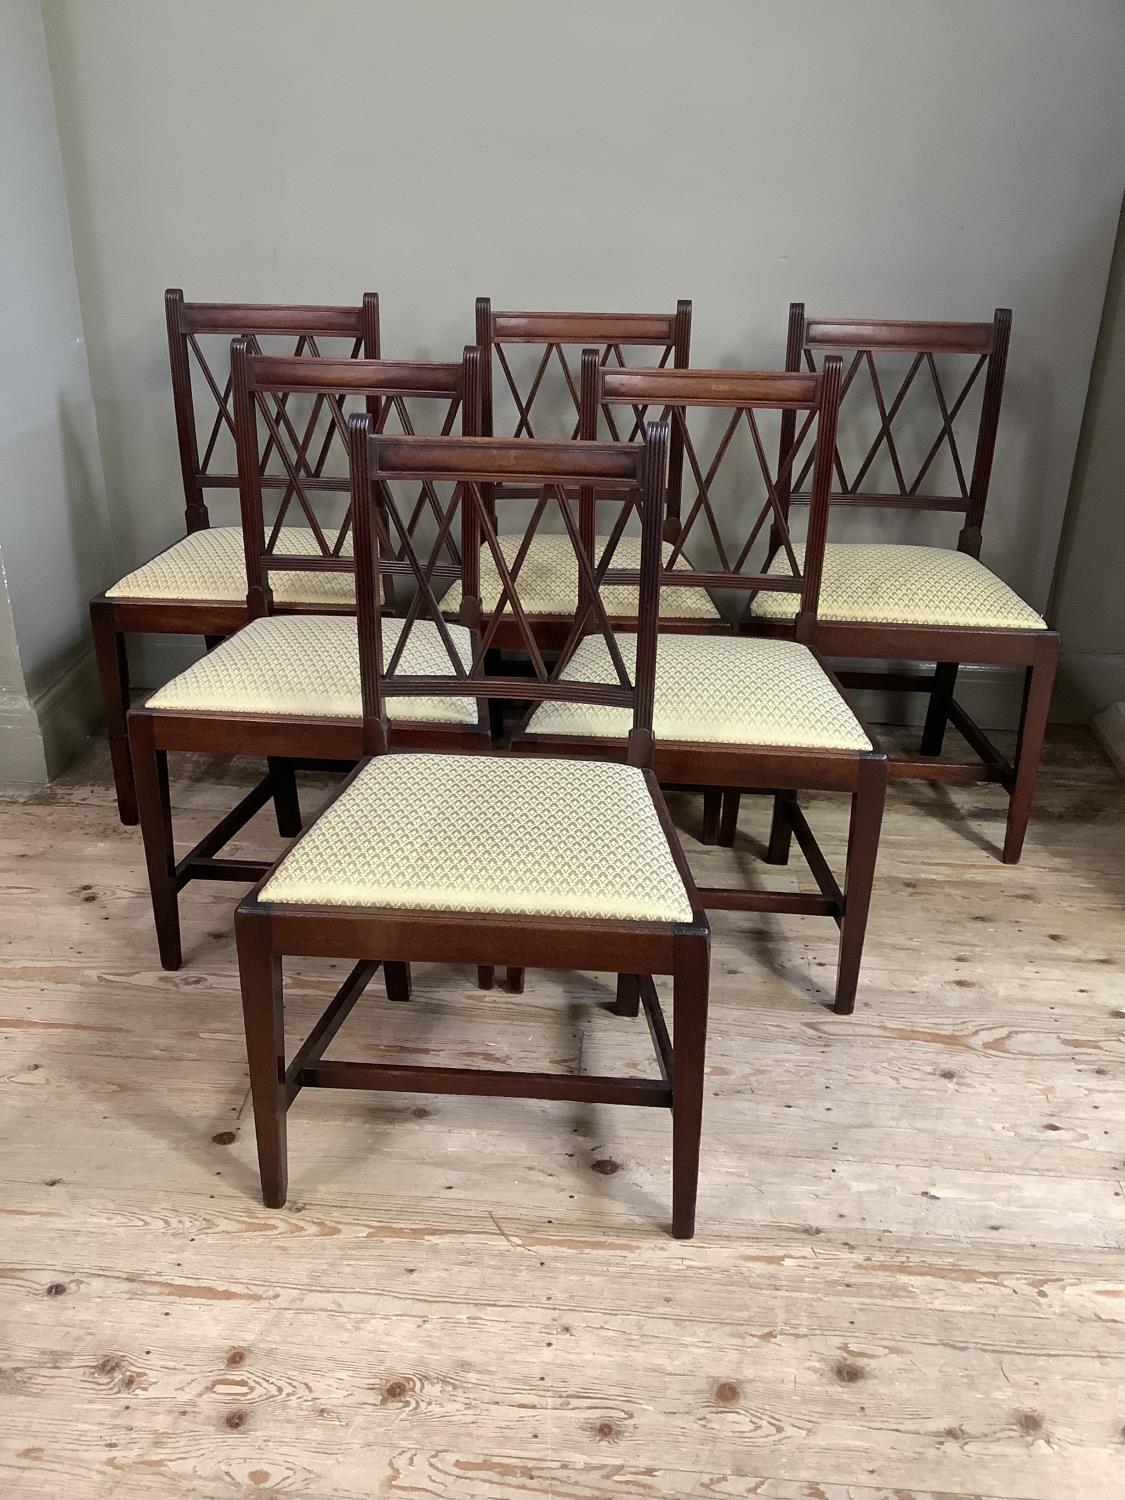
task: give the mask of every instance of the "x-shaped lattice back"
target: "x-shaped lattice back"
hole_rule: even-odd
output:
[[[270,609],[269,577],[276,572],[311,571],[354,572],[351,477],[323,473],[323,457],[334,440],[349,455],[348,407],[365,412],[375,432],[414,436],[424,410],[424,430],[436,429],[442,438],[457,432],[475,434],[480,420],[479,351],[469,346],[459,364],[268,357],[260,354],[256,339],[242,338],[232,345],[232,370],[250,607],[253,614]],[[434,486],[423,479],[404,517],[398,542],[393,543],[384,516],[381,547],[407,570],[407,554],[430,549],[430,562],[456,575],[461,564],[455,533],[450,532]],[[263,503],[267,460],[278,458],[285,478],[274,518],[267,525]],[[293,395],[310,399],[310,417],[299,433],[281,403]],[[343,515],[327,526],[318,511],[333,495],[344,501]],[[388,569],[385,585],[389,603],[395,600],[395,575]],[[317,429],[321,412],[324,430]]]
[[[529,657],[533,676],[519,683],[518,696],[537,702],[563,698],[632,709],[638,730],[650,733],[659,583],[659,519],[661,480],[666,463],[667,429],[663,424],[650,425],[644,442],[633,444],[587,444],[529,439],[432,440],[375,436],[370,416],[351,420],[353,503],[356,525],[360,638],[366,721],[383,720],[381,702],[385,695],[511,697],[512,680],[488,675],[490,651],[502,621],[514,622],[519,642]],[[394,498],[398,488],[422,482],[444,493],[441,535],[451,535],[457,515],[471,517],[467,530],[492,559],[500,579],[499,599],[485,611],[468,569],[464,577],[459,624],[470,626],[472,645],[467,660],[455,643],[434,582],[440,570],[420,558],[408,539],[407,508]],[[547,667],[521,595],[521,576],[530,543],[545,515],[554,512],[573,550],[580,582],[580,602],[557,664]],[[642,642],[634,672],[625,664],[600,593],[630,515],[640,517],[643,559],[634,580],[639,587],[638,633]],[[528,488],[531,513],[519,551],[509,559],[502,550],[488,498],[488,486],[504,482]],[[610,541],[596,566],[583,548],[577,513],[581,494],[592,488],[614,499],[619,514]],[[410,572],[414,591],[393,651],[384,661],[380,625],[382,578],[388,572]],[[409,640],[419,621],[430,621],[445,651],[449,675],[408,676],[399,670]],[[616,673],[616,682],[563,682],[562,673],[582,638],[597,633],[605,642]]]
[[[639,354],[646,364],[655,358],[658,368],[686,368],[690,360],[691,302],[681,298],[674,314],[493,311],[489,298],[478,298],[476,306],[477,341],[482,350],[484,432],[490,435],[496,430],[493,397],[493,356],[501,374],[501,385],[515,407],[514,437],[578,437],[581,420],[580,382],[574,351],[596,346],[601,364],[608,368],[628,368]],[[637,403],[624,423],[608,405],[602,415],[609,440],[634,442],[641,437],[648,412],[643,403]],[[513,349],[535,351],[528,372],[513,369]],[[676,474],[682,461],[676,433],[671,433],[669,463]],[[508,485],[490,490],[490,500],[519,498]],[[544,430],[544,422],[555,427],[554,431]]]
[[[643,402],[658,410],[678,435],[686,464],[682,520],[676,537],[664,555],[664,583],[745,592],[749,596],[761,589],[797,593],[801,596],[797,630],[804,636],[814,621],[826,524],[829,471],[839,394],[840,360],[828,359],[823,370],[811,374],[704,370],[610,370],[601,365],[592,349],[583,353],[583,435],[595,432],[599,410],[608,405]],[[790,536],[788,503],[793,471],[806,450],[814,454],[816,502],[802,559]],[[741,435],[749,449],[749,479],[739,476],[733,520],[721,523],[715,490],[718,477]],[[699,410],[718,416],[718,436],[711,436],[709,457],[701,456],[702,436],[689,419]],[[761,419],[766,414],[781,414],[780,450],[775,464],[769,457]],[[789,564],[789,573],[769,573],[768,562],[780,550]],[[763,497],[758,505],[749,496],[755,478]],[[716,559],[716,567],[698,565],[705,552]],[[763,559],[758,567],[751,562],[760,540]],[[623,576],[611,571],[607,582],[625,581]],[[732,543],[731,525],[738,527]]]
[[[841,390],[842,417],[833,467],[832,504],[962,513],[965,519],[960,541],[964,550],[978,551],[996,438],[1010,332],[1011,311],[997,308],[991,323],[809,319],[800,303],[791,305],[786,368],[816,370],[818,358],[832,352],[845,358]],[[874,422],[875,435],[847,467],[841,450],[842,440],[857,432],[865,411]],[[929,423],[933,436],[915,434],[913,461],[903,455],[901,432],[911,402],[913,417]],[[808,457],[794,478],[792,500],[803,501],[812,461]],[[887,366],[897,357],[901,367],[893,374]],[[877,472],[891,483],[879,484]]]
[[[282,305],[186,303],[179,288],[165,293],[166,324],[188,531],[208,526],[207,491],[237,489],[238,480],[234,465],[236,440],[229,355],[231,338],[242,335],[256,338],[261,351],[311,359],[323,357],[377,358],[379,354],[379,307],[377,294],[367,293],[359,306],[286,306]],[[266,488],[284,487],[288,479],[272,446],[261,457]],[[282,394],[275,405],[274,419],[295,446],[300,443],[288,413],[289,395]],[[313,472],[322,474],[340,435],[329,431],[323,453],[312,457]],[[310,438],[322,411],[323,397],[311,413]]]

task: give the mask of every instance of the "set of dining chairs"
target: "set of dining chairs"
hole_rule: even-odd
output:
[[[694,369],[689,302],[666,314],[499,311],[478,299],[474,342],[446,363],[383,359],[377,295],[350,307],[190,303],[172,289],[165,298],[173,399],[186,505],[186,535],[91,601],[91,615],[120,819],[141,827],[161,964],[181,966],[180,892],[197,878],[243,886],[235,927],[263,1198],[274,1207],[287,1198],[286,1111],[305,1086],[482,1094],[666,1107],[672,1112],[672,1233],[693,1235],[701,1135],[711,910],[825,916],[840,929],[832,1009],[848,1015],[855,1004],[888,778],[998,782],[1009,795],[1003,861],[1019,860],[1034,790],[1060,639],[980,557],[1010,332],[1007,310],[979,324],[823,319],[791,307],[782,369]],[[645,1017],[656,1055],[654,1076],[595,1076],[342,1061],[324,1055],[380,967],[388,1001],[409,1003],[414,960],[474,969],[477,986],[521,989],[527,968],[611,970],[619,1017]],[[733,844],[744,794],[771,799],[766,864],[786,865],[794,838],[811,876],[810,889],[697,887],[663,798],[670,787],[701,794],[703,842]],[[263,778],[187,852],[177,857],[169,789],[170,751],[259,758]],[[956,701],[958,667],[985,662],[1024,670],[1023,710],[1010,761]],[[350,961],[348,978],[292,1056],[284,1046],[284,962],[298,955]],[[889,755],[848,694],[872,685],[928,695],[918,755]],[[203,637],[206,654],[132,706],[126,643],[146,632]],[[909,528],[930,513],[957,518],[952,542],[829,539],[860,508]],[[851,803],[844,870],[835,874],[801,806],[805,792],[846,793]],[[222,854],[257,811],[272,803],[286,851],[274,862]],[[305,767],[343,772],[337,792],[311,817],[302,810],[297,775]],[[947,725],[960,732],[974,758],[942,756]],[[671,975],[671,1032],[654,980]]]

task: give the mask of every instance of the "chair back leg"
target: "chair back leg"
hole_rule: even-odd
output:
[[[769,837],[765,859],[767,863],[778,865],[787,865],[790,857],[792,838],[792,826],[788,813],[789,808],[797,804],[797,793],[792,790],[783,790],[774,794]]]
[[[147,716],[134,714],[129,720],[131,778],[134,782],[161,965],[166,970],[178,970],[183,962],[178,906],[178,890],[168,774],[167,752],[156,748],[151,721]]]
[[[885,759],[874,757],[862,762],[857,790],[852,798],[844,893],[844,908],[841,920],[836,990],[833,1008],[837,1014],[851,1014],[854,1009],[878,851],[887,782],[887,767]]]
[[[641,991],[641,983],[640,976],[633,974],[619,974],[617,978],[616,997],[613,1007],[614,1014],[623,1017],[635,1017],[639,1014]]]
[[[723,795],[718,838],[718,843],[720,847],[733,848],[736,839],[741,803],[741,792],[736,789],[727,789]]]
[[[1003,862],[1007,864],[1019,863],[1035,792],[1059,652],[1059,635],[1045,632],[1037,647],[1033,662],[1026,671],[1023,703],[1015,756],[1015,775],[1010,796],[1003,851]]]
[[[705,845],[714,845],[718,842],[724,794],[722,788],[706,788],[703,795],[703,821],[700,842]]]
[[[264,1204],[277,1209],[284,1205],[287,1195],[287,1164],[285,1052],[282,963],[272,951],[267,921],[240,913],[236,915],[236,937],[258,1157]]]
[[[409,1002],[412,998],[412,983],[410,965],[403,962],[384,962],[383,967],[385,988],[388,1000],[398,1003]]]
[[[958,672],[958,662],[940,662],[936,664],[923,733],[921,738],[920,753],[925,756],[937,756],[941,754]]]
[[[268,757],[267,761],[272,785],[273,797],[278,833],[284,838],[294,838],[301,832],[302,822],[296,777],[292,761],[279,757]]]

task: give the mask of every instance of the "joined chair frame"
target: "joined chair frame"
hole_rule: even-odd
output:
[[[128,723],[151,896],[162,967],[176,970],[182,963],[178,893],[191,880],[205,878],[252,884],[270,868],[270,861],[219,857],[219,852],[272,797],[282,837],[293,838],[302,828],[295,768],[349,769],[364,755],[363,719],[140,706],[129,711]],[[320,477],[311,487],[298,454],[287,453],[274,416],[280,400],[299,393],[326,407],[345,447],[349,438],[342,406],[346,397],[362,398],[374,427],[382,429],[392,415],[410,431],[409,401],[419,399],[444,404],[443,430],[449,433],[458,415],[463,431],[472,436],[479,423],[479,351],[470,345],[459,363],[307,359],[260,355],[251,337],[233,340],[231,358],[246,559],[248,621],[278,612],[269,582],[273,572],[327,571],[355,576],[356,560],[340,553],[351,517],[346,516],[333,544],[320,532],[321,550],[308,556],[278,555],[271,548],[280,526],[267,526],[263,512],[264,460],[280,449],[290,482],[281,500],[294,499],[312,520],[318,493],[351,494],[351,478]],[[183,857],[175,858],[167,763],[169,751],[266,758],[268,773]],[[417,749],[441,747],[484,753],[490,748],[487,720],[479,713],[475,727],[413,722],[400,726],[401,741]],[[398,529],[400,554],[414,547],[415,525],[428,497],[424,493]],[[385,562],[385,588],[391,598],[396,575],[412,574],[412,566],[403,555]],[[458,570],[440,565],[440,546],[424,560],[431,575],[452,579]],[[353,606],[305,608],[304,614],[355,614]],[[384,546],[392,545],[390,521],[384,516]],[[269,435],[263,448],[258,422],[264,421]]]
[[[379,300],[376,293],[365,293],[360,305],[344,306],[187,302],[179,287],[165,292],[165,316],[179,456],[185,501],[185,528],[187,536],[210,527],[206,493],[238,488],[238,474],[212,469],[214,446],[224,426],[234,434],[231,376],[215,372],[199,341],[206,335],[282,336],[295,339],[295,355],[319,357],[318,339],[350,339],[352,359],[380,357]],[[103,592],[92,599],[89,607],[96,663],[120,822],[131,827],[139,818],[127,726],[130,690],[127,638],[134,634],[202,635],[209,645],[234,632],[250,618],[246,599],[205,601],[158,598],[122,598]],[[214,406],[212,424],[201,455],[193,369],[199,374]],[[285,481],[273,475],[268,482],[272,487]],[[279,424],[287,422],[283,406],[278,413]]]
[[[998,307],[990,323],[808,318],[803,302],[790,306],[786,359],[787,370],[816,369],[816,356],[851,352],[842,390],[865,368],[870,373],[880,419],[878,434],[866,458],[849,480],[836,454],[832,469],[838,482],[830,497],[830,509],[859,507],[954,513],[962,517],[956,549],[979,559],[1002,400],[1011,325],[1011,310]],[[1053,629],[912,625],[836,621],[818,617],[816,642],[827,657],[934,663],[934,672],[842,670],[839,678],[848,687],[925,693],[930,698],[918,756],[889,755],[888,772],[890,779],[918,779],[947,784],[998,782],[1010,797],[1002,850],[1003,863],[1019,862],[1032,807],[1060,647],[1060,634]],[[954,697],[958,670],[964,664],[1023,668],[1024,682],[1015,753],[1010,760]],[[911,481],[902,473],[891,427],[909,384],[924,367],[933,384],[940,429],[918,476]],[[952,427],[958,411],[982,372],[984,385],[970,477],[967,481]],[[957,494],[922,493],[921,484],[942,445],[949,447],[958,481]],[[882,352],[914,355],[906,377],[888,404],[877,370],[876,356]],[[965,385],[950,402],[940,380],[935,357],[961,354],[975,360]],[[861,486],[876,454],[886,445],[898,482],[898,492],[867,491]],[[939,760],[949,723],[963,736],[976,758],[963,761]],[[785,628],[778,622],[756,620],[756,632],[773,636]],[[727,836],[737,817],[737,799],[722,812]],[[805,499],[798,482],[788,500],[797,504]]]
[[[608,368],[627,368],[625,351],[634,348],[651,349],[659,368],[687,369],[690,362],[692,302],[681,298],[674,313],[645,313],[495,310],[488,296],[476,300],[476,341],[482,352],[482,435],[495,436],[494,399],[494,361],[518,411],[514,437],[538,437],[532,424],[533,409],[547,371],[557,364],[573,407],[574,421],[569,437],[576,440],[582,433],[580,373],[573,368],[566,351],[597,347],[599,361]],[[674,540],[679,531],[678,499],[684,454],[679,434],[669,433],[667,498],[661,526],[666,539]],[[532,615],[535,640],[544,650],[557,650],[567,637],[570,615]],[[510,365],[505,346],[531,346],[544,350],[528,387],[522,390]],[[634,441],[641,435],[648,412],[644,405],[635,405],[630,420],[619,427],[610,408],[603,414],[611,441]],[[486,487],[485,496],[494,526],[498,524],[497,502],[530,498],[528,488],[504,482]],[[579,523],[588,559],[594,559],[596,496],[588,491],[581,504]],[[496,638],[496,649],[521,649],[518,633],[509,625]],[[677,622],[677,628],[699,629],[699,621]]]
[[[710,932],[655,777],[645,768],[644,779],[692,908],[690,922],[639,922],[422,910],[269,904],[258,887],[237,909],[236,930],[263,1196],[268,1206],[283,1205],[287,1190],[286,1111],[302,1088],[312,1086],[536,1098],[667,1107],[673,1115],[673,1234],[684,1238],[694,1233],[702,1111]],[[604,969],[608,953],[620,967],[646,977],[638,985],[661,1073],[656,1079],[326,1061],[322,1055],[381,961],[403,965],[421,957],[438,963]],[[651,714],[659,583],[659,513],[667,434],[661,423],[651,427],[643,445],[480,439],[391,439],[372,436],[370,418],[350,420],[358,564],[357,587],[361,639],[372,643],[363,670],[365,751],[372,757],[392,753],[397,729],[385,716],[387,693],[491,693],[505,690],[505,681],[492,678],[481,651],[467,674],[450,650],[450,678],[397,678],[381,661],[379,613],[379,534],[370,497],[383,484],[402,479],[454,480],[487,535],[490,525],[483,486],[500,482],[554,490],[562,510],[573,487],[626,488],[641,511],[644,536],[640,581],[639,648],[632,682],[584,685],[587,701],[632,705],[634,719],[626,757],[635,766],[648,767],[652,750]],[[286,1060],[282,976],[284,958],[291,955],[354,960],[351,973],[305,1042]],[[670,1039],[652,978],[665,973],[673,976],[674,1040]],[[528,680],[527,693],[540,701],[562,696],[557,669]],[[592,614],[603,633],[609,626],[594,600],[571,623],[577,641]],[[427,580],[415,575],[423,605],[437,619],[441,610]],[[522,632],[528,626],[512,588],[510,604]]]
[[[847,694],[814,643],[841,367],[836,359],[814,374],[717,370],[611,370],[600,365],[592,350],[583,355],[583,435],[596,433],[599,413],[607,405],[645,402],[678,429],[698,491],[681,527],[677,548],[686,545],[700,517],[717,533],[709,489],[735,427],[744,419],[750,427],[767,498],[733,561],[723,545],[720,570],[694,569],[673,557],[662,573],[663,583],[743,591],[748,599],[761,588],[798,594],[798,610],[787,637],[807,648],[847,704]],[[705,909],[830,916],[841,929],[833,1010],[842,1015],[853,1011],[876,864],[887,778],[885,754],[874,744],[868,751],[676,741],[656,737],[653,767],[662,786],[702,788],[711,808],[728,789],[756,791],[774,797],[767,863],[785,863],[790,834],[794,833],[819,893],[699,887]],[[808,545],[801,571],[793,558],[790,575],[768,575],[747,566],[752,547],[768,518],[783,532],[788,524],[778,496],[815,425],[815,469]],[[836,880],[797,801],[800,791],[841,791],[852,798],[844,886]],[[721,408],[731,413],[727,431],[706,474],[687,429],[686,410],[692,407]],[[609,743],[595,737],[530,733],[528,715],[512,742],[521,750],[586,756]],[[780,411],[782,426],[777,464],[772,475],[754,411]],[[628,981],[619,986],[618,1007],[622,1014],[636,1012],[637,989]],[[627,576],[610,569],[606,582],[628,581]],[[711,819],[705,816],[705,842]]]

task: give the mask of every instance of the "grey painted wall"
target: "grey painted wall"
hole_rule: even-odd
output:
[[[106,505],[41,13],[37,0],[0,0],[0,566],[0,780],[44,779],[62,764],[94,720],[95,708],[86,606],[111,564]]]
[[[787,302],[799,296],[821,313],[975,318],[1010,303],[1016,326],[985,555],[1038,607],[1047,601],[1113,241],[1125,154],[1125,9],[1118,0],[945,0],[941,5],[884,0],[708,0],[491,0],[485,5],[369,0],[191,0],[49,0],[44,8],[119,572],[176,535],[181,507],[161,322],[161,290],[173,282],[199,297],[350,301],[368,286],[382,292],[387,353],[445,358],[472,335],[472,298],[483,292],[510,306],[662,308],[683,294],[694,298],[697,363],[769,365],[781,361]]]
[[[1056,583],[1054,615],[1063,635],[1064,647],[1057,698],[1060,711],[1068,717],[1086,719],[1116,701],[1125,700],[1125,520],[1125,214],[1123,210],[1075,470]]]

